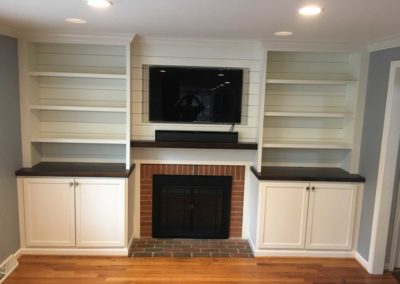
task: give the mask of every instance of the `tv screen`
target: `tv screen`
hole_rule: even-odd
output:
[[[224,123],[229,124],[236,123],[240,123],[243,80],[243,69],[215,68],[179,67],[152,66],[149,69],[149,120],[153,122],[217,123]]]

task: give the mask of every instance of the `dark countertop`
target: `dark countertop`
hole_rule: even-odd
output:
[[[138,148],[187,148],[210,149],[229,149],[250,150],[257,150],[257,143],[230,143],[208,142],[163,142],[143,140],[131,140],[131,147]]]
[[[296,181],[319,181],[342,182],[365,182],[365,178],[357,174],[351,174],[344,170],[340,168],[307,167],[278,167],[266,166],[262,168],[261,172],[257,172],[255,168],[251,166],[251,170],[256,177],[260,180],[273,180]]]
[[[134,163],[128,171],[125,167],[125,164],[119,163],[89,163],[55,162],[43,162],[36,165],[31,168],[22,168],[16,171],[15,174],[17,176],[53,176],[66,177],[64,176],[73,177],[121,177],[125,178],[130,176],[135,167]]]

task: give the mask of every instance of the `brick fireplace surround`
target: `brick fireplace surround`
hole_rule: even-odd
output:
[[[245,166],[215,165],[187,165],[165,164],[142,164],[140,168],[140,234],[142,238],[146,238],[151,237],[152,233],[152,179],[154,174],[177,175],[198,175],[221,176],[232,176],[231,210],[230,221],[230,238],[234,238],[241,237],[242,231],[243,202],[244,190],[244,184]]]

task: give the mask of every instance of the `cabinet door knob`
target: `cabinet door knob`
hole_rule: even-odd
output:
[[[74,182],[74,185],[77,186],[80,184],[78,182]]]
[[[73,182],[69,182],[69,186],[71,187],[75,185],[74,184]]]
[[[311,186],[311,190],[313,190],[314,192],[315,188],[314,185],[312,188]]]
[[[309,191],[310,189],[309,185],[308,187],[307,185],[306,190]]]

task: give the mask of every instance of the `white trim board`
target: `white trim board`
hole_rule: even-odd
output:
[[[354,255],[355,258],[360,265],[367,271],[369,271],[369,265],[368,261],[363,258],[358,252],[355,252]]]
[[[371,236],[369,256],[368,259],[370,265],[368,271],[370,274],[382,274],[384,270],[386,249],[388,237],[392,198],[395,183],[396,169],[400,138],[400,112],[397,111],[400,109],[400,61],[392,61],[390,71],[387,97],[382,140],[381,147],[374,210]]]
[[[128,256],[129,248],[108,248],[90,249],[70,248],[72,249],[52,248],[21,248],[21,255],[56,255],[79,256]]]
[[[261,249],[257,249],[255,245],[250,238],[246,238],[250,246],[255,257],[315,257],[338,258],[353,258],[356,254],[352,251],[328,251],[320,250],[322,251],[312,250],[281,250]]]
[[[19,257],[21,249],[16,252],[17,253],[12,254],[4,261],[0,264],[0,268],[5,268],[5,273],[4,277],[0,279],[0,284],[4,282],[13,271],[17,268],[19,264],[17,260]]]
[[[14,29],[9,27],[4,26],[0,26],[0,35],[2,35],[14,38],[18,38],[19,36],[18,32]]]
[[[398,36],[394,36],[374,41],[368,44],[368,51],[370,52],[382,50],[400,46],[400,35],[396,35]]]

